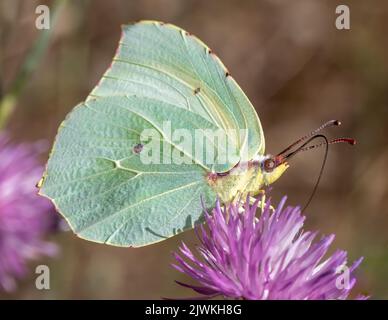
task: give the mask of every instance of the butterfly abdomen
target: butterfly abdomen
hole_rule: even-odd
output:
[[[246,165],[240,165],[225,173],[208,173],[206,178],[208,183],[218,196],[223,203],[227,203],[232,202],[241,196],[244,197],[248,194],[255,195],[259,193],[264,184],[263,174],[259,164],[250,162]]]

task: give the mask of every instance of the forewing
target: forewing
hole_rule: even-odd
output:
[[[118,49],[111,65],[88,98],[96,98],[117,95],[135,95],[149,97],[169,103],[181,108],[197,113],[220,128],[228,132],[228,136],[240,151],[246,150],[248,160],[259,154],[264,154],[265,143],[262,128],[257,114],[249,100],[219,59],[207,46],[196,37],[173,25],[154,21],[143,21],[135,24],[124,26]]]

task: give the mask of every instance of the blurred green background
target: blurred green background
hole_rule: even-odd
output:
[[[388,1],[271,0],[253,1],[190,0],[70,1],[65,4],[53,29],[48,49],[19,98],[8,128],[17,141],[43,139],[53,141],[58,126],[68,112],[90,92],[110,63],[120,36],[120,25],[143,19],[160,20],[178,25],[199,37],[214,50],[249,97],[260,116],[266,136],[267,152],[276,153],[295,139],[329,119],[340,119],[343,125],[328,132],[328,136],[349,136],[357,139],[357,146],[335,145],[330,148],[327,166],[316,196],[307,210],[306,229],[319,230],[324,234],[335,233],[336,237],[333,248],[347,249],[351,261],[363,255],[365,259],[358,271],[358,285],[352,292],[369,294],[375,299],[388,298],[388,217],[387,213],[388,185],[387,165],[388,161]],[[194,233],[190,231],[154,245],[136,249],[115,248],[81,240],[70,232],[64,232],[52,238],[62,247],[59,258],[32,263],[30,277],[21,282],[18,291],[1,298],[81,298],[132,299],[193,296],[192,292],[175,284],[173,279],[188,280],[171,268],[171,253],[182,240],[190,244],[196,243]],[[52,1],[0,0],[0,92],[4,95],[12,82],[18,69],[40,32],[35,27],[35,9],[38,4],[53,5]],[[275,203],[286,193],[292,205],[305,203],[314,186],[323,156],[321,150],[297,156],[291,164],[291,168],[274,186],[272,193]],[[34,285],[34,266],[46,263],[51,269],[51,290],[38,292]],[[335,7],[346,3],[350,8],[351,30],[335,29]]]

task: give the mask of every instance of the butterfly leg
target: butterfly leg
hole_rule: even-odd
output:
[[[264,190],[260,190],[260,194],[261,192],[262,194],[260,201],[259,199],[258,206],[262,212],[264,211],[266,204],[266,197],[265,192]],[[252,206],[257,200],[257,198],[255,197],[250,196],[249,201]],[[269,208],[273,213],[275,210],[273,206],[271,205],[270,204]]]

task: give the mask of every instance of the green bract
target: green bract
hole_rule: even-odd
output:
[[[193,136],[198,131],[204,133],[204,144],[212,142],[206,133],[218,130],[226,132],[231,143],[239,150],[247,150],[248,160],[264,153],[264,137],[258,117],[252,105],[218,58],[199,40],[181,29],[171,25],[153,21],[146,21],[124,27],[118,50],[110,67],[85,101],[74,108],[61,125],[48,163],[46,172],[40,184],[40,194],[50,198],[78,236],[93,241],[122,246],[140,246],[163,240],[191,227],[202,217],[201,197],[206,207],[214,206],[217,194],[207,181],[209,172],[226,172],[234,167],[241,159],[228,154],[228,149],[217,149],[213,157],[199,157],[189,146],[175,142],[171,138],[168,130],[184,129]],[[155,131],[159,141],[170,148],[161,148],[159,158],[162,163],[144,163],[141,157],[149,151],[140,136],[146,129]],[[238,129],[249,129],[240,135]],[[172,125],[167,130],[165,125],[168,121]],[[227,161],[219,160],[226,155]],[[202,150],[206,156],[209,151]],[[178,164],[177,157],[183,162]]]

